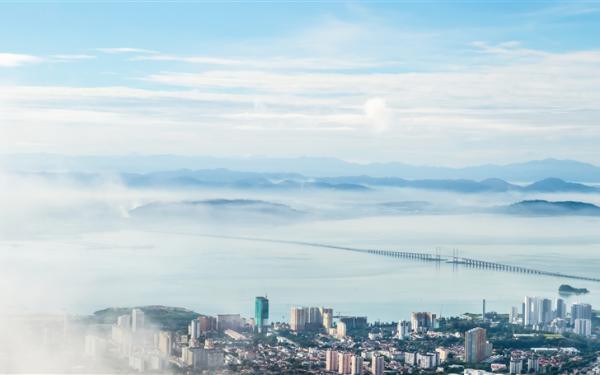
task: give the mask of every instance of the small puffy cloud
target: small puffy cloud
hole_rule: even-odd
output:
[[[376,97],[367,100],[364,104],[364,111],[368,126],[376,133],[380,133],[386,131],[389,127],[391,123],[392,119],[392,112],[388,106],[386,100],[382,98]]]
[[[15,67],[31,63],[36,63],[42,61],[42,59],[38,57],[30,55],[23,54],[5,53],[0,53],[0,67]]]

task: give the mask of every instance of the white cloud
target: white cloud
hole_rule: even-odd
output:
[[[367,124],[377,133],[380,133],[388,129],[392,121],[392,112],[388,107],[385,99],[381,98],[370,98],[365,102],[364,107],[365,116],[367,120]]]
[[[119,152],[173,152],[196,153],[224,152],[223,144],[241,148],[239,152],[250,153],[259,148],[265,153],[311,153],[318,143],[328,155],[348,156],[357,148],[368,147],[374,155],[393,155],[400,146],[422,157],[437,157],[433,154],[425,155],[418,145],[424,142],[437,150],[438,155],[478,144],[490,144],[489,155],[520,155],[524,152],[541,157],[566,155],[566,145],[577,145],[577,153],[589,155],[594,153],[591,140],[600,138],[600,63],[600,52],[595,50],[563,53],[531,52],[519,43],[513,41],[496,44],[475,43],[485,61],[477,65],[466,65],[459,69],[442,69],[414,72],[396,69],[347,71],[340,69],[317,69],[318,64],[331,60],[318,58],[295,61],[291,58],[266,60],[195,57],[198,65],[189,71],[166,71],[141,75],[128,82],[135,85],[141,81],[146,88],[119,86],[95,87],[41,86],[0,86],[3,143],[1,148],[12,151],[37,150],[39,145],[52,145],[43,149],[60,150],[64,148],[75,150],[97,149],[99,138]],[[324,131],[336,138],[330,149],[321,139]],[[527,138],[545,141],[526,144]],[[235,141],[243,130],[244,141]],[[163,59],[163,54],[149,57]]]
[[[111,54],[137,53],[145,53],[152,54],[157,53],[157,51],[139,48],[125,47],[114,47],[110,48],[97,48],[96,50],[104,53]]]
[[[16,67],[27,64],[35,63],[43,61],[43,59],[39,57],[31,55],[10,53],[0,53],[0,67]]]
[[[397,61],[373,61],[353,59],[334,59],[312,58],[291,58],[277,57],[248,59],[240,58],[227,58],[203,56],[177,56],[161,54],[150,54],[152,55],[137,56],[130,59],[134,61],[172,61],[231,68],[252,69],[307,70],[332,70],[359,69],[383,67],[397,66],[401,63]]]
[[[97,56],[86,54],[58,54],[56,55],[52,55],[52,58],[63,61],[71,61],[95,59],[96,57]]]

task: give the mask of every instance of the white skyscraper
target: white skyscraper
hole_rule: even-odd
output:
[[[538,325],[540,322],[539,318],[540,316],[539,312],[540,308],[539,297],[531,297],[527,296],[524,300],[524,311],[523,324],[526,326],[531,326]]]
[[[409,337],[410,337],[411,331],[411,324],[409,321],[403,320],[398,323],[397,330],[397,337],[400,339],[405,339]]]
[[[189,333],[192,339],[196,339],[199,338],[200,334],[200,324],[199,320],[195,319],[193,319],[190,324],[189,329]]]
[[[512,374],[518,374],[522,373],[523,369],[523,359],[521,358],[511,358],[509,365],[509,373]]]
[[[575,319],[574,322],[574,333],[583,336],[587,336],[585,337],[591,336],[592,330],[592,323],[591,319]]]
[[[138,309],[133,309],[131,314],[132,318],[132,332],[136,332],[140,330],[144,327],[144,314],[142,310]]]
[[[127,330],[131,329],[131,316],[129,315],[122,315],[117,318],[117,325],[121,328]]]

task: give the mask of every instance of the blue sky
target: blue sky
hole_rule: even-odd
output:
[[[460,165],[556,157],[600,163],[597,145],[600,140],[600,41],[600,2],[529,1],[313,2],[37,2],[0,2],[0,111],[1,153],[48,152],[75,154],[175,153],[226,156],[254,155],[295,156],[303,155],[332,156],[358,161],[405,161],[414,163]]]

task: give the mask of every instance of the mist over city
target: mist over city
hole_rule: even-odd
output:
[[[0,2],[0,54],[0,373],[296,374],[600,374],[600,152],[600,44],[600,3],[596,1],[546,1],[512,2],[457,1],[179,2]]]

